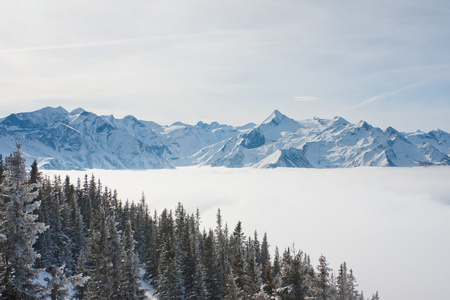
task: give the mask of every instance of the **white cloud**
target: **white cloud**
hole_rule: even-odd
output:
[[[319,254],[324,254],[336,272],[341,262],[346,261],[353,270],[360,286],[367,296],[379,289],[382,299],[390,300],[401,299],[446,299],[450,292],[447,282],[450,265],[450,204],[449,167],[411,168],[363,168],[326,170],[320,169],[276,169],[272,170],[187,167],[173,170],[123,171],[94,170],[87,172],[101,179],[104,185],[116,189],[122,199],[138,200],[144,190],[150,208],[160,212],[164,208],[173,208],[181,201],[189,212],[194,212],[198,206],[204,226],[214,226],[218,207],[231,230],[240,219],[247,234],[252,234],[256,228],[261,236],[266,231],[273,251],[275,246],[286,247],[292,244],[310,254],[316,266]],[[67,171],[46,171],[45,174],[71,174],[73,182],[85,172]]]
[[[318,99],[317,97],[307,96],[296,96],[298,97],[294,97],[294,101],[298,102],[311,101],[317,101]]]

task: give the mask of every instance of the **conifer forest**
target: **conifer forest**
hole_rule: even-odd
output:
[[[177,207],[157,212],[148,207],[144,196],[137,202],[122,202],[114,190],[103,186],[99,179],[87,176],[72,183],[68,177],[43,178],[35,162],[29,169],[18,144],[17,150],[4,159],[0,158],[0,292],[3,299],[148,299],[141,280],[151,283],[155,290],[155,298],[160,300],[173,299],[300,299],[372,300],[379,299],[378,291],[366,297],[359,289],[353,270],[344,261],[336,272],[331,269],[324,255],[316,262],[311,261],[309,255],[292,247],[283,250],[270,245],[267,235],[256,232],[250,236],[245,236],[242,222],[229,227],[218,208],[216,228],[200,228],[200,212],[187,212],[180,201]],[[43,272],[50,274],[44,282],[37,279]]]

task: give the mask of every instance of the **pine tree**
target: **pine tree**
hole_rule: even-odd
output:
[[[350,300],[352,296],[352,294],[348,277],[347,268],[346,263],[345,262],[340,265],[340,267],[337,279],[337,299],[340,300]]]
[[[254,295],[261,289],[262,283],[262,271],[260,266],[257,260],[258,260],[256,253],[257,253],[257,248],[256,248],[258,243],[249,238],[247,243],[246,256],[245,261],[246,259],[246,279],[247,279],[245,288],[248,298]]]
[[[51,300],[64,299],[69,295],[69,287],[70,283],[69,279],[65,275],[64,270],[65,266],[63,265],[59,267],[52,267],[51,272],[51,278],[44,278],[48,282],[47,287],[47,295]]]
[[[371,300],[379,300],[380,299],[378,293],[378,291],[376,291],[376,293],[372,295],[372,296]]]
[[[308,291],[306,283],[306,278],[305,267],[302,259],[303,253],[300,251],[292,257],[288,248],[283,255],[282,267],[279,274],[280,278],[281,288],[277,290],[278,295],[287,300],[293,299],[304,299]]]
[[[219,297],[224,295],[224,291],[223,286],[224,288],[226,282],[227,270],[229,266],[230,262],[230,258],[228,249],[229,247],[228,233],[226,228],[227,227],[223,228],[221,212],[218,208],[217,215],[217,225],[215,231],[216,238],[215,245],[218,266],[217,267],[217,285],[221,288],[214,293]]]
[[[159,223],[160,227],[159,231],[160,237],[159,259],[157,275],[155,283],[156,283],[158,299],[162,300],[177,299],[183,299],[184,297],[182,272],[181,271],[177,256],[177,244],[175,239],[174,224],[172,213],[165,210],[161,214]]]
[[[0,207],[0,245],[1,263],[0,267],[1,281],[0,287],[3,299],[35,299],[42,295],[42,287],[33,280],[37,278],[38,270],[33,268],[37,255],[32,245],[37,241],[37,235],[48,228],[42,223],[37,221],[38,216],[35,214],[35,210],[39,208],[40,202],[35,200],[37,196],[37,188],[36,184],[30,184],[27,175],[25,167],[25,161],[20,150],[20,144],[17,144],[17,150],[7,159],[4,174],[5,176],[0,187],[1,194]]]
[[[241,300],[245,299],[243,290],[239,287],[236,281],[237,281],[237,277],[234,275],[232,267],[230,265],[228,276],[227,274],[226,281],[226,288],[225,293],[224,300]]]
[[[86,246],[86,236],[85,227],[79,206],[77,200],[76,195],[76,191],[74,187],[70,182],[70,178],[67,176],[64,182],[64,187],[63,189],[65,197],[65,205],[63,211],[62,210],[64,231],[67,236],[71,242],[71,259],[74,264],[76,262],[82,250],[85,250]],[[75,268],[75,264],[71,267],[72,271]]]
[[[125,299],[124,283],[125,281],[122,270],[122,263],[125,259],[125,254],[116,223],[114,211],[109,209],[109,203],[104,201],[108,199],[104,197],[97,207],[92,219],[92,223],[90,229],[91,233],[84,271],[90,278],[87,282],[87,288],[85,295],[87,299]]]
[[[316,299],[321,300],[325,300],[332,299],[330,283],[330,273],[332,270],[328,266],[325,256],[321,255],[319,258],[319,264],[317,267],[318,272],[314,281],[314,294]]]
[[[0,184],[2,183],[4,175],[3,176],[4,171],[4,167],[3,158],[2,154],[0,154]]]
[[[142,289],[140,281],[139,265],[139,261],[135,249],[136,241],[134,240],[133,233],[131,226],[131,222],[128,220],[126,223],[124,232],[122,240],[125,253],[125,257],[122,268],[123,275],[122,275],[125,280],[124,284],[125,290],[125,299],[145,299],[144,292]]]
[[[194,281],[192,290],[191,294],[186,298],[188,299],[210,299],[205,280],[205,271],[203,266],[201,262],[198,262],[196,266]]]
[[[223,299],[223,286],[220,282],[219,278],[221,271],[220,267],[220,263],[218,260],[214,233],[211,228],[208,233],[204,239],[203,248],[203,254],[202,256],[203,260],[203,264],[205,267],[205,283],[211,299]]]
[[[260,262],[259,262],[262,267],[266,266],[267,262],[271,263],[270,262],[271,258],[270,259],[269,246],[267,236],[266,232],[265,234],[264,232],[263,240],[261,246],[261,251]]]
[[[275,278],[277,277],[280,270],[281,269],[280,256],[278,247],[276,246],[275,250],[275,254],[274,259],[272,271],[272,277]]]
[[[31,164],[30,179],[30,183],[36,183],[40,181],[41,179],[41,174],[38,169],[38,165],[35,159],[32,165]]]

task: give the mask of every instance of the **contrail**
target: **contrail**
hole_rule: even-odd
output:
[[[344,109],[337,113],[341,113],[349,111],[366,105],[372,103],[379,101],[388,97],[410,89],[414,88],[432,80],[438,77],[442,77],[442,73],[440,76],[434,76],[405,86],[398,89],[397,89],[383,93],[380,94],[366,99],[357,104]]]

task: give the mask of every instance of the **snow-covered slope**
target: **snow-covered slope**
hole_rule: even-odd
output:
[[[133,115],[117,120],[113,115],[99,116],[80,108],[70,112],[61,107],[53,108],[47,107],[33,112],[12,114],[0,120],[0,153],[7,155],[15,149],[16,142],[20,141],[29,165],[35,158],[43,169],[86,169],[91,168],[114,169],[133,169],[172,168],[178,166],[201,165],[236,167],[244,167],[251,166],[261,168],[288,167],[315,168],[331,168],[365,166],[409,166],[450,164],[450,134],[439,130],[426,133],[420,132],[403,134],[390,127],[383,131],[362,121],[354,125],[339,117],[330,120],[317,118],[300,121],[296,121],[275,110],[268,118],[258,125],[250,123],[241,127],[235,127],[214,122],[210,124],[198,122],[195,126],[177,122],[169,126],[163,126],[151,121],[137,120]]]

